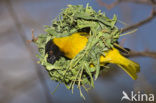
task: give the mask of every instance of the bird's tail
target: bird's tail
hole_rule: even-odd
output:
[[[119,51],[117,49],[113,48],[114,49],[107,51],[109,52],[104,53],[106,54],[105,56],[101,56],[100,58],[100,62],[103,64],[107,63],[111,63],[116,64],[126,72],[132,79],[136,80],[137,78],[137,72],[141,71],[140,70],[140,68],[139,64],[136,63],[121,55]]]

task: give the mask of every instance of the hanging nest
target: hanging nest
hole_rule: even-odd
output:
[[[106,55],[103,53],[113,47],[113,44],[118,40],[120,32],[116,26],[115,25],[116,21],[117,23],[117,18],[114,14],[113,19],[109,19],[105,14],[100,11],[97,12],[92,9],[92,7],[87,5],[85,9],[82,5],[68,5],[68,7],[67,8],[62,10],[62,11],[58,17],[54,19],[51,26],[46,26],[45,33],[38,36],[38,38],[35,42],[38,48],[39,52],[40,53],[36,56],[40,59],[39,63],[44,66],[49,73],[51,79],[57,81],[55,82],[64,83],[67,88],[73,90],[75,84],[76,85],[77,85],[80,91],[81,96],[84,97],[81,91],[81,87],[82,87],[86,90],[88,89],[86,88],[94,87],[94,80],[96,80],[100,72],[100,66],[99,59],[100,55]],[[59,37],[63,37],[68,36],[76,32],[86,32],[90,35],[86,46],[76,57],[70,60],[65,58],[66,57],[62,57],[54,63],[52,64],[46,61],[49,54],[45,53],[45,48],[48,41],[53,39],[54,38]],[[95,66],[90,66],[92,64]]]

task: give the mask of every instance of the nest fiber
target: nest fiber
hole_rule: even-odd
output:
[[[86,88],[94,87],[94,80],[96,80],[100,72],[100,66],[99,59],[100,55],[106,55],[103,53],[113,47],[113,44],[118,40],[120,32],[116,26],[115,25],[117,18],[114,14],[113,19],[109,19],[103,12],[99,11],[97,12],[92,9],[92,7],[87,5],[85,8],[81,5],[68,5],[68,7],[67,8],[62,10],[62,11],[58,17],[54,19],[51,26],[46,26],[45,31],[47,33],[39,35],[37,41],[35,42],[38,46],[39,54],[36,56],[40,59],[39,63],[44,66],[49,73],[51,79],[56,81],[60,83],[64,83],[67,88],[73,90],[75,84],[76,85],[77,85],[80,91],[81,96],[84,96],[81,92],[81,87],[85,88],[86,91],[88,89]],[[62,57],[53,64],[48,63],[47,60],[48,54],[45,53],[45,47],[48,41],[53,39],[53,38],[69,36],[70,35],[77,32],[87,32],[89,35],[88,41],[86,47],[74,58],[70,60],[63,57]],[[90,66],[92,64],[95,66]]]

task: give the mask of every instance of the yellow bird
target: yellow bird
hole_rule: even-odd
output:
[[[51,42],[51,40],[47,43],[46,48],[46,53],[48,53],[48,58],[47,60],[52,64],[62,56],[66,57],[70,59],[73,59],[79,52],[85,48],[88,41],[87,35],[89,34],[83,32],[79,32],[77,33],[73,33],[72,35],[64,37],[56,38],[54,38]],[[100,60],[100,65],[102,66],[108,63],[116,64],[126,72],[132,79],[136,80],[137,78],[137,72],[141,71],[140,70],[140,65],[132,61],[121,55],[118,49],[114,48],[111,49],[105,52],[106,55],[101,55]],[[87,36],[84,36],[85,35]]]

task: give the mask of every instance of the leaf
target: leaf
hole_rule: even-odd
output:
[[[117,21],[117,17],[118,16],[114,15],[111,23],[111,28],[113,28]]]
[[[89,69],[90,69],[87,63],[84,63],[84,64],[86,68],[87,69],[85,69],[87,73],[90,77],[91,81],[91,86],[94,87],[94,81],[91,73]]]

